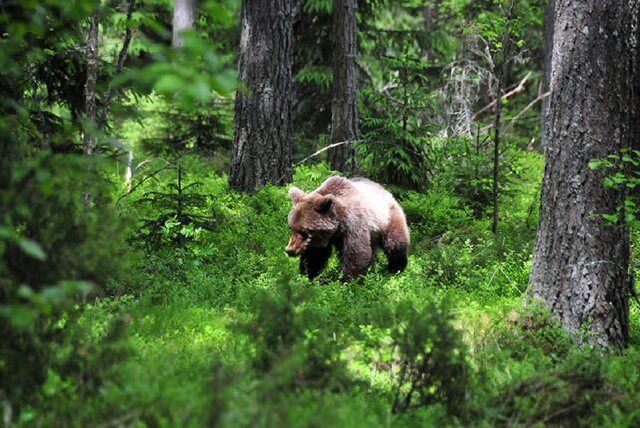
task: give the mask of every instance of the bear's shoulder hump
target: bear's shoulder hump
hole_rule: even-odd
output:
[[[332,176],[325,181],[316,192],[322,195],[333,194],[335,195],[343,193],[354,188],[354,187],[350,180],[344,177],[338,176]]]

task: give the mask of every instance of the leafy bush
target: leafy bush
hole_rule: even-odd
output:
[[[610,423],[619,418],[624,420],[626,424],[634,425],[639,422],[640,414],[634,412],[639,402],[605,379],[602,358],[598,353],[585,352],[573,354],[557,369],[539,373],[509,386],[494,398],[494,411],[493,422],[510,426],[520,425],[597,426],[602,426],[606,420]],[[632,417],[620,418],[624,414]],[[606,409],[601,405],[606,402]]]
[[[512,311],[507,315],[505,329],[501,331],[497,340],[499,344],[511,354],[512,358],[519,359],[525,358],[533,349],[537,349],[554,361],[560,361],[564,359],[572,348],[572,340],[562,328],[559,323],[546,308],[534,304],[517,311]]]
[[[437,238],[445,233],[460,229],[471,223],[471,217],[468,209],[463,206],[458,198],[444,192],[431,190],[423,193],[409,192],[403,194],[400,203],[404,211],[411,230],[411,235],[414,246],[423,246],[422,241]]]
[[[606,158],[593,160],[589,163],[589,167],[594,170],[600,170],[604,172],[605,176],[603,182],[603,186],[607,189],[621,189],[628,191],[622,206],[616,207],[616,213],[595,213],[602,216],[608,222],[612,224],[619,221],[635,229],[639,229],[640,221],[638,218],[638,214],[640,203],[638,196],[639,194],[636,189],[640,186],[640,178],[639,174],[640,166],[640,151],[624,148],[619,154],[610,155]]]
[[[462,199],[471,209],[475,218],[481,218],[492,205],[493,179],[493,155],[488,134],[483,138],[479,135],[474,139],[459,137],[447,140],[441,147],[444,160],[440,166],[437,177],[433,180],[438,183],[438,188],[453,189],[454,194]],[[506,145],[501,151],[499,175],[500,195],[507,195],[511,192],[519,172],[518,165],[516,161],[519,151],[510,145]]]
[[[0,210],[3,214],[0,220],[0,333],[3,339],[0,349],[2,360],[0,366],[1,390],[18,406],[33,402],[38,395],[39,388],[53,376],[62,379],[73,379],[87,368],[81,369],[73,362],[80,347],[77,343],[70,342],[68,351],[62,361],[53,358],[53,349],[69,339],[67,325],[71,325],[83,311],[72,303],[86,300],[88,296],[119,275],[121,250],[124,241],[110,209],[100,203],[106,195],[98,180],[90,189],[97,206],[88,210],[82,206],[80,194],[90,188],[85,178],[87,163],[73,158],[46,155],[14,163],[10,169],[10,180],[0,193]],[[95,392],[99,382],[97,378],[85,384],[85,393]],[[92,361],[87,361],[91,375],[100,376],[101,371],[95,370]],[[100,360],[100,350],[92,356]]]
[[[398,309],[399,322],[392,332],[393,342],[397,350],[400,368],[395,381],[392,411],[397,413],[443,401],[450,415],[460,415],[469,384],[469,368],[467,364],[467,352],[460,332],[451,325],[453,320],[449,306],[446,302],[437,302],[433,300],[428,302],[422,310],[416,310],[412,303],[402,303]]]
[[[290,277],[282,276],[275,291],[260,291],[253,298],[255,318],[238,325],[239,330],[248,334],[256,342],[254,366],[259,373],[265,373],[276,388],[307,387],[323,387],[340,384],[340,375],[338,371],[340,367],[339,357],[340,345],[338,341],[319,330],[318,326],[322,325],[322,314],[304,305],[304,301],[309,299],[310,287],[295,293],[291,286]]]

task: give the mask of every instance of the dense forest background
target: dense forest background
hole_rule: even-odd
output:
[[[640,310],[634,284],[637,269],[640,94],[639,1],[433,0],[0,0],[0,398],[3,426],[270,426],[559,425],[634,426],[640,424]],[[408,269],[392,276],[379,262],[363,277],[344,283],[336,257],[320,277],[310,282],[283,250],[288,239],[289,183],[312,191],[332,174],[369,177],[390,189],[406,213],[412,240]]]

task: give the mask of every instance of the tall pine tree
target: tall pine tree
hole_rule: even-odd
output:
[[[334,39],[333,62],[333,86],[331,140],[332,144],[358,140],[357,76],[356,72],[357,40],[357,0],[336,0],[334,4],[333,17],[333,35]],[[344,172],[353,172],[355,168],[355,152],[352,143],[345,143],[329,150],[329,160],[332,169]]]
[[[606,189],[602,183],[606,172],[589,168],[589,161],[620,153],[623,148],[632,146],[639,125],[634,119],[634,73],[632,61],[622,60],[634,52],[632,32],[640,1],[636,0],[621,2],[613,0],[555,0],[551,11],[553,22],[553,39],[550,80],[551,97],[546,113],[543,139],[546,153],[538,233],[529,290],[533,299],[542,301],[560,321],[565,329],[580,339],[584,328],[588,329],[587,341],[594,344],[621,347],[627,343],[629,336],[628,270],[629,252],[629,232],[622,222],[612,225],[604,221],[601,215],[614,213],[625,201],[624,189]]]

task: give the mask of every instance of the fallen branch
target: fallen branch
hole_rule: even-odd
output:
[[[296,167],[302,164],[308,160],[328,150],[345,144],[352,143],[360,142],[365,140],[346,140],[328,145],[310,155],[298,162],[292,165],[291,169],[293,170]],[[283,175],[282,177],[277,180],[276,184],[280,184],[287,175]]]
[[[509,124],[505,127],[505,131],[504,132],[506,133],[512,128],[514,123],[526,112],[533,107],[536,103],[541,101],[550,96],[551,92],[549,91],[543,94],[542,94],[537,97],[532,101],[520,112],[513,118],[509,121]]]
[[[135,410],[130,412],[105,423],[96,426],[100,428],[119,427],[125,425],[129,422],[134,420],[140,416],[141,412],[140,410]]]
[[[519,83],[514,89],[504,94],[500,99],[503,100],[507,99],[521,92],[525,89],[525,85],[532,75],[530,71]],[[481,109],[471,117],[474,122],[478,119],[478,116],[487,110],[492,108],[497,104],[495,98],[494,100]]]
[[[516,121],[521,118],[521,116],[529,110],[538,102],[542,101],[546,97],[550,96],[551,92],[550,91],[545,93],[538,96],[532,101],[521,111],[515,116],[510,119],[509,118],[509,122],[505,128],[505,133],[512,128],[515,122]],[[486,126],[480,129],[480,132],[485,132],[494,127],[493,123]]]
[[[151,173],[144,177],[135,185],[129,188],[127,192],[118,198],[116,202],[116,206],[118,206],[121,200],[132,193],[149,179],[153,177],[161,172],[171,168],[175,167],[175,164],[162,160],[165,162],[165,166]],[[138,165],[136,169],[141,166],[145,163],[150,162],[149,160],[145,160]]]
[[[362,140],[345,140],[347,141],[336,142],[338,143],[333,143],[317,151],[309,156],[298,162],[292,165],[292,169],[300,165],[311,158],[316,156],[330,149],[346,144],[350,143],[354,143],[364,141]]]

